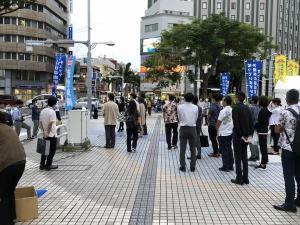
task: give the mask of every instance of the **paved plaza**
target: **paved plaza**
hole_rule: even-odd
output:
[[[275,224],[279,225],[292,224],[300,224],[300,211],[296,214],[276,211],[271,205],[282,203],[284,199],[284,188],[280,156],[270,156],[270,162],[266,171],[257,171],[251,164],[249,173],[250,185],[237,186],[230,183],[230,179],[235,177],[235,172],[225,173],[218,170],[221,165],[221,159],[210,158],[206,155],[212,151],[208,148],[203,148],[203,158],[197,161],[196,173],[192,173],[188,169],[186,173],[179,172],[179,150],[168,151],[165,141],[164,125],[161,116],[159,114],[150,116],[147,121],[149,135],[139,139],[136,153],[126,153],[126,133],[117,133],[116,149],[105,149],[100,146],[105,145],[103,123],[102,119],[89,122],[89,135],[94,146],[91,151],[85,152],[66,153],[58,152],[55,158],[55,163],[59,165],[59,171],[39,171],[39,156],[35,151],[35,142],[26,143],[27,163],[26,170],[18,186],[29,186],[33,185],[38,189],[48,189],[47,193],[39,199],[39,219],[19,224],[27,225],[47,225],[100,224],[107,225],[130,224],[176,225],[183,224]]]

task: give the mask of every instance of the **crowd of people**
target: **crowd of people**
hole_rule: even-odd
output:
[[[255,162],[261,160],[256,169],[266,170],[268,162],[268,135],[270,129],[273,142],[273,155],[281,154],[286,196],[284,204],[273,206],[276,210],[295,212],[300,205],[300,120],[299,91],[292,89],[286,93],[286,107],[281,107],[281,100],[277,98],[272,99],[269,104],[269,100],[266,96],[253,97],[249,106],[245,103],[246,97],[244,93],[240,92],[235,95],[235,105],[232,97],[213,94],[213,101],[207,110],[208,103],[189,93],[185,94],[183,103],[170,94],[168,101],[162,107],[163,118],[165,125],[165,130],[167,149],[171,151],[178,149],[178,139],[180,143],[180,164],[179,171],[187,172],[186,153],[187,147],[189,143],[190,157],[190,171],[194,172],[196,168],[196,161],[202,159],[201,142],[203,122],[208,125],[208,132],[212,147],[212,151],[208,156],[215,158],[222,157],[222,166],[218,169],[222,172],[228,172],[233,171],[235,166],[236,176],[230,182],[239,185],[246,185],[250,183],[248,173],[248,161]],[[1,104],[0,108],[0,224],[12,224],[16,217],[15,213],[14,192],[19,180],[23,174],[26,162],[26,157],[23,146],[18,137],[21,128],[26,128],[28,139],[36,137],[40,128],[44,139],[50,141],[50,151],[48,155],[41,155],[40,170],[50,171],[59,167],[52,164],[56,149],[57,136],[56,129],[58,118],[56,107],[57,99],[52,96],[48,101],[48,106],[40,111],[35,104],[32,110],[32,118],[34,126],[32,137],[30,127],[24,123],[24,119],[20,110],[21,102],[12,108],[9,114]],[[126,100],[122,98],[116,104],[114,95],[110,93],[107,101],[103,107],[103,111],[105,131],[106,148],[114,148],[116,141],[116,128],[119,123],[118,132],[124,131],[126,123],[127,143],[127,153],[137,152],[138,139],[148,134],[146,121],[147,115],[151,115],[152,105],[146,99],[144,95],[138,96],[134,93],[130,94],[130,99]],[[252,155],[248,159],[248,145]]]

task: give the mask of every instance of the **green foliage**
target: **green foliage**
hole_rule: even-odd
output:
[[[27,7],[27,6],[36,2],[36,0],[1,0],[0,3],[0,16],[5,14],[13,12],[19,9]]]
[[[166,87],[170,85],[179,82],[181,78],[181,74],[174,72],[174,68],[178,66],[185,66],[194,65],[198,68],[208,64],[212,66],[207,74],[202,73],[204,97],[206,97],[208,82],[209,77],[220,72],[231,72],[234,82],[240,82],[244,66],[244,60],[253,58],[262,59],[266,57],[269,50],[275,47],[272,43],[272,39],[261,33],[259,29],[250,25],[227,18],[222,14],[212,15],[205,20],[194,19],[190,24],[182,24],[174,27],[170,30],[162,33],[161,41],[156,47],[156,52],[145,62],[144,66],[148,68],[147,76],[153,80],[153,82],[158,82],[158,87]],[[187,71],[183,74],[191,80],[189,81],[195,81],[195,74],[191,71]]]

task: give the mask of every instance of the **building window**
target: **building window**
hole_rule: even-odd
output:
[[[219,2],[217,4],[217,9],[222,9],[222,4],[223,3]]]
[[[16,60],[17,58],[17,53],[13,52],[11,56],[13,60]]]
[[[16,25],[17,23],[17,19],[14,17],[12,17],[11,20],[11,24]]]
[[[17,42],[17,36],[15,35],[11,35],[11,42]]]
[[[236,16],[235,15],[231,15],[231,19],[234,20],[236,19]]]
[[[10,52],[6,52],[5,54],[5,58],[6,60],[10,60],[11,58],[11,53]]]
[[[259,20],[260,22],[264,22],[264,15],[260,15]]]
[[[250,22],[250,15],[246,15],[245,18],[245,22]]]
[[[43,12],[43,6],[42,5],[38,5],[38,10],[39,12]]]
[[[23,36],[18,36],[18,42],[20,43],[24,43],[25,41],[25,37]]]
[[[245,9],[248,10],[250,10],[250,2],[247,2],[245,5]]]
[[[26,61],[30,61],[31,59],[31,55],[28,53],[25,54],[25,59]]]
[[[236,4],[237,3],[233,2],[231,4],[231,9],[236,9]]]
[[[260,3],[260,10],[264,10],[265,6],[265,3]]]
[[[10,17],[4,17],[4,24],[10,24]]]
[[[207,9],[207,2],[203,2],[202,5],[202,9]]]
[[[19,61],[20,60],[24,60],[25,58],[24,53],[19,53],[18,56]]]
[[[202,15],[202,19],[205,20],[207,19],[207,15]]]
[[[145,31],[146,33],[151,32],[158,31],[158,23],[155,24],[145,25]]]
[[[11,42],[11,36],[9,35],[5,35],[5,42]]]

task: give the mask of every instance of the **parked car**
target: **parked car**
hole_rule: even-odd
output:
[[[15,96],[11,95],[0,95],[0,104],[4,104],[6,107],[6,105],[10,105],[11,106],[16,104],[16,101],[19,99]]]
[[[76,104],[74,108],[77,109],[88,108],[88,99],[87,97],[83,97],[78,99]],[[98,109],[102,109],[102,105],[97,98],[93,98],[91,99],[92,101],[92,109],[93,111],[96,106]]]
[[[49,94],[41,94],[43,95],[39,95],[30,100],[26,101],[25,106],[29,107],[30,109],[32,106],[33,99],[34,101],[35,99],[39,108],[43,108],[47,106],[47,103],[48,99],[53,95]],[[60,107],[63,108],[64,106],[63,96],[61,95],[57,95],[58,101]]]

